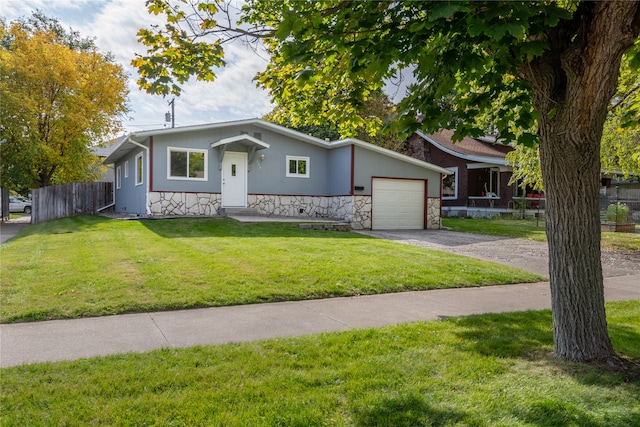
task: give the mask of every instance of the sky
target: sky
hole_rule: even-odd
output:
[[[79,31],[82,37],[93,37],[100,53],[112,52],[116,62],[122,66],[129,76],[128,84],[130,113],[122,122],[127,133],[172,126],[165,119],[165,115],[171,108],[168,103],[172,98],[146,94],[137,88],[137,72],[130,64],[136,53],[145,54],[145,46],[137,42],[136,34],[139,29],[155,23],[162,24],[161,18],[148,14],[143,0],[0,0],[0,13],[7,23],[30,16],[36,8],[50,18],[57,18],[64,27]],[[226,67],[219,71],[215,82],[198,82],[193,79],[182,86],[183,90],[181,96],[175,98],[175,126],[183,126],[260,117],[273,109],[267,92],[256,87],[253,79],[257,72],[264,70],[268,60],[240,43],[225,46]]]

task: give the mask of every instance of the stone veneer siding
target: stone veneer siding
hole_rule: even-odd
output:
[[[254,208],[260,215],[310,218],[325,218],[338,219],[350,223],[353,229],[371,229],[371,196],[294,196],[272,195],[259,195],[249,194],[248,199],[248,208]],[[216,193],[150,192],[149,197],[149,202],[151,216],[213,216],[218,215],[221,205],[221,195]],[[427,229],[440,229],[440,198],[427,198]]]
[[[441,220],[440,216],[441,212],[441,203],[440,198],[427,198],[427,229],[441,229]]]
[[[149,192],[149,204],[151,216],[217,216],[221,206],[221,195],[214,193],[193,193],[171,192]]]
[[[296,196],[274,195],[250,195],[248,197],[248,207],[255,209],[258,213],[268,216],[280,216],[310,218],[327,218],[343,220],[350,223],[353,229],[366,229],[371,228],[371,196]]]

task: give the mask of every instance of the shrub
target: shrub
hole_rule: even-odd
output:
[[[607,220],[610,222],[623,223],[627,222],[628,217],[629,213],[629,207],[622,203],[618,202],[615,204],[610,204],[607,209]]]

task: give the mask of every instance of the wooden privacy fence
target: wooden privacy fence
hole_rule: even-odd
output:
[[[109,182],[92,182],[90,183],[71,183],[34,189],[32,192],[32,206],[31,223],[34,224],[58,218],[66,217],[83,214],[94,214],[107,207],[113,204],[113,183]]]

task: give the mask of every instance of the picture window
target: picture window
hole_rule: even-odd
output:
[[[197,150],[168,147],[168,179],[174,179],[197,180],[207,180],[207,151],[203,150]]]

